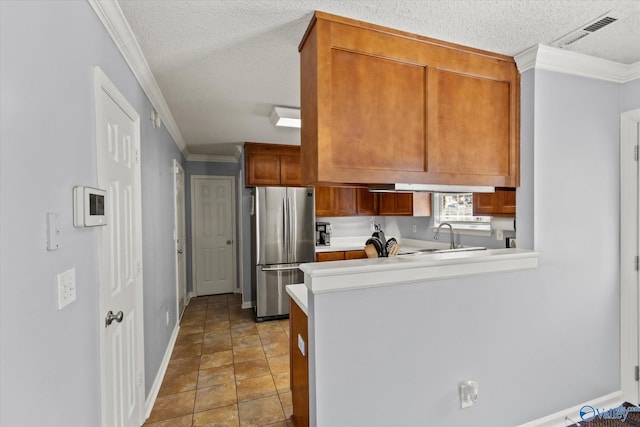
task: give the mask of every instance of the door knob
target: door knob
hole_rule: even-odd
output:
[[[124,315],[122,311],[120,311],[116,314],[114,315],[112,311],[110,310],[107,314],[105,318],[105,327],[108,327],[114,320],[119,323],[122,322]]]
[[[233,242],[230,240],[228,240],[226,241],[227,245],[229,245]]]
[[[183,254],[183,250],[182,249],[178,249],[177,252],[179,254]]]

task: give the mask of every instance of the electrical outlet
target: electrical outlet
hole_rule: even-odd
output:
[[[500,229],[496,229],[496,240],[498,240],[499,241],[504,239],[504,230]]]
[[[169,323],[169,310],[166,310],[166,324],[168,327]]]
[[[471,380],[470,380],[459,383],[459,393],[461,405],[461,408],[466,408],[474,405],[477,399],[479,386],[478,382]]]
[[[75,268],[72,268],[62,273],[57,276],[58,304],[58,310],[60,310],[72,302],[76,299],[76,287]]]
[[[415,233],[417,232],[417,227],[414,223],[412,226],[412,230],[414,234]]]

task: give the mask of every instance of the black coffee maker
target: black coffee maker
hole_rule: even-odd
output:
[[[316,222],[316,246],[330,246],[331,234],[331,226],[329,222]]]

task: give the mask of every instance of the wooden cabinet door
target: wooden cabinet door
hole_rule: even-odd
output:
[[[379,214],[386,216],[430,216],[432,208],[431,205],[431,193],[379,193]]]
[[[379,197],[377,193],[373,193],[369,192],[367,188],[356,188],[356,210],[357,215],[378,215],[379,209],[378,205],[379,203]]]
[[[351,216],[356,215],[356,195],[354,188],[340,187],[316,187],[315,193],[316,201],[316,217]]]
[[[308,352],[309,348],[308,341],[308,317],[299,307],[292,298],[290,300],[290,314],[289,318],[290,334],[290,378],[291,392],[293,410],[292,419],[294,426],[299,427],[309,427],[309,405]],[[304,342],[304,354],[300,349],[298,343],[298,338]]]
[[[518,127],[515,121],[517,108],[514,95],[517,91],[514,81],[506,81],[502,76],[489,77],[490,71],[478,70],[478,75],[471,75],[465,70],[460,72],[449,70],[430,70],[429,79],[429,91],[428,154],[427,163],[429,172],[437,176],[464,176],[467,184],[482,184],[499,186],[516,185],[519,174],[518,150],[515,144],[518,138],[514,133]]]
[[[364,250],[353,250],[349,251],[345,251],[345,260],[358,259],[362,259],[367,258],[367,256]]]
[[[280,159],[278,155],[266,153],[251,153],[247,155],[247,186],[273,186],[280,185]]]
[[[473,202],[473,215],[499,216],[514,216],[516,212],[516,192],[514,188],[499,188],[493,193],[474,193]]]
[[[284,186],[301,186],[301,159],[299,154],[291,154],[289,155],[280,155],[280,184]]]
[[[316,255],[316,262],[336,261],[345,259],[345,252],[343,251],[334,251],[330,252],[317,252]]]

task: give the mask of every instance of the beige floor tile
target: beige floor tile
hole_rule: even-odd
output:
[[[231,337],[230,331],[227,329],[221,330],[209,331],[205,332],[203,336],[203,343],[210,343],[215,342],[230,341]]]
[[[232,337],[232,343],[234,348],[241,348],[258,346],[262,345],[261,341],[258,335],[250,335],[238,336]]]
[[[205,319],[205,322],[216,321],[228,321],[229,319],[229,315],[228,311],[214,311],[212,312],[208,312]]]
[[[284,413],[279,399],[277,395],[239,403],[238,406],[239,410],[240,426],[243,427],[258,427],[280,422],[285,420]]]
[[[192,414],[193,413],[196,391],[189,391],[181,393],[164,396],[159,396],[156,400],[150,416],[147,422],[151,423]]]
[[[274,357],[268,359],[268,361],[272,374],[280,373],[285,372],[290,372],[290,358],[287,354],[283,356]]]
[[[255,325],[253,324],[247,324],[249,325],[245,325],[235,326],[231,328],[231,333],[232,337],[238,337],[252,335],[256,335],[256,337],[258,333]]]
[[[236,404],[196,413],[193,416],[193,426],[202,427],[239,427],[238,409]]]
[[[278,321],[265,321],[267,322],[260,323],[256,325],[257,330],[258,328],[258,332],[261,336],[263,334],[267,334],[275,332],[282,332],[283,330],[281,326],[279,325]]]
[[[198,370],[186,371],[175,371],[175,370],[170,373],[168,370],[164,378],[158,395],[160,396],[179,393],[195,389],[198,381]]]
[[[196,325],[191,325],[181,326],[180,330],[182,334],[187,335],[204,332],[204,321],[203,323]]]
[[[234,372],[235,370],[233,365],[225,365],[207,369],[200,369],[198,377],[197,388],[203,388],[215,385],[233,382],[235,381],[235,377]]]
[[[223,352],[218,352],[207,355],[202,356],[200,365],[200,369],[209,369],[225,365],[233,364],[234,359],[232,351],[221,351]]]
[[[217,342],[210,342],[202,344],[202,354],[203,356],[212,354],[213,353],[232,350],[233,346],[230,338],[228,340]]]
[[[265,397],[270,395],[277,394],[277,391],[271,375],[266,375],[261,377],[250,378],[245,380],[237,381],[236,385],[237,389],[237,396],[239,402]]]
[[[198,357],[201,355],[202,345],[200,342],[195,344],[187,344],[175,345],[171,357],[173,359],[185,358],[190,357]]]
[[[239,363],[248,361],[261,359],[265,359],[265,354],[263,350],[262,346],[254,346],[256,347],[236,348],[233,349],[234,363]]]
[[[188,334],[182,334],[180,333],[177,338],[176,341],[176,345],[195,344],[202,343],[203,339],[203,333]]]
[[[183,416],[169,419],[162,421],[154,422],[148,423],[150,422],[144,422],[144,427],[192,427],[192,422],[193,414]]]
[[[230,322],[227,320],[216,320],[214,321],[209,321],[204,324],[205,328],[205,332],[218,331],[225,331],[229,329],[230,327]]]
[[[199,370],[201,361],[199,357],[190,357],[186,358],[171,359],[168,366],[167,371],[175,374],[180,371],[186,371]]]
[[[291,417],[293,413],[292,396],[291,392],[289,391],[290,392],[280,393],[279,396],[282,405],[285,416],[287,419]]]
[[[244,362],[234,364],[235,372],[235,380],[245,380],[251,378],[259,377],[271,374],[268,363],[265,359],[260,359]]]
[[[283,330],[275,330],[273,331],[269,330],[268,332],[264,332],[259,335],[262,345],[270,344],[281,341],[285,341],[288,342],[288,338]]]
[[[205,388],[199,389],[196,392],[194,412],[201,412],[216,408],[232,405],[237,403],[236,390],[235,383],[227,383],[223,384],[220,384]]]
[[[273,343],[264,345],[263,348],[267,358],[270,358],[279,356],[288,355],[289,353],[289,341],[279,341]]]
[[[242,317],[244,318],[230,320],[231,327],[240,326],[255,325],[255,320],[251,317],[252,318]]]
[[[261,427],[290,427],[290,424],[286,421],[281,421],[271,424],[269,424]]]
[[[274,383],[279,394],[285,392],[290,391],[290,372],[282,372],[284,373],[273,374]]]

